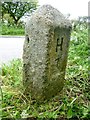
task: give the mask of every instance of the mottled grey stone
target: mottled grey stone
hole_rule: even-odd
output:
[[[66,67],[68,50],[69,46],[70,35],[71,29],[71,25],[69,21],[70,20],[65,19],[65,17],[56,9],[49,5],[43,5],[43,6],[36,10],[31,16],[29,20],[28,20],[26,24],[26,28],[25,33],[26,31],[26,36],[24,45],[23,50],[23,82],[25,89],[25,93],[31,93],[31,98],[41,101],[39,100],[49,99],[53,96],[54,96],[59,92],[61,91],[64,85],[65,71]]]

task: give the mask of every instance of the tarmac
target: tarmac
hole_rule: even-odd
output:
[[[25,38],[25,36],[0,36],[0,64],[4,63],[8,63],[10,61],[14,59],[18,59],[18,58],[22,59],[23,50],[23,46]]]

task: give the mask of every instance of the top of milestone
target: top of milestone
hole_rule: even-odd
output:
[[[69,28],[70,27],[71,29],[71,24],[69,20],[65,18],[65,16],[60,12],[56,9],[50,5],[44,5],[40,7],[33,13],[32,14],[30,18],[30,20],[29,18],[27,22],[29,25],[30,21],[35,21],[39,23],[39,22],[43,21],[43,24],[51,26],[58,27],[58,26],[64,28]]]

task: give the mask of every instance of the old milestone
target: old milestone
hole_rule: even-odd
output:
[[[61,91],[64,85],[65,73],[66,66],[67,62],[68,51],[69,47],[70,36],[71,30],[71,25],[70,21],[65,18],[62,13],[61,13],[56,9],[49,5],[44,5],[39,8],[31,15],[26,24],[25,33],[25,40],[23,50],[23,84],[25,88],[25,92],[28,94],[30,93],[32,99],[40,100],[49,99],[56,95]]]

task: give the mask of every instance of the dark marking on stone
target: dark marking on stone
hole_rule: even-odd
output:
[[[60,47],[61,45],[60,49],[62,52],[63,42],[64,38],[62,36],[61,41]]]
[[[29,38],[27,34],[26,39],[28,44],[29,42]]]

